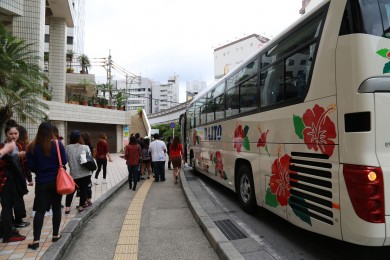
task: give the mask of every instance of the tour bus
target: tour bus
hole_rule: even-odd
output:
[[[239,201],[245,211],[252,212],[259,205],[297,226],[310,231],[359,245],[374,246],[390,246],[390,0],[323,0],[314,8],[209,88],[191,102],[183,116],[188,156],[194,171],[205,175],[236,192]]]

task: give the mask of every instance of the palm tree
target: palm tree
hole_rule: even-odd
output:
[[[50,96],[50,92],[43,86],[43,81],[48,79],[38,64],[40,57],[35,54],[30,48],[33,44],[26,44],[25,41],[14,36],[6,31],[3,24],[0,22],[0,113],[0,130],[6,121],[16,114],[23,120],[30,119],[34,121],[46,117],[48,106],[44,103],[40,97],[44,95]],[[1,136],[2,131],[0,131]]]
[[[101,84],[100,84],[96,86],[99,91],[100,89],[103,93],[103,97],[105,97],[106,91],[108,92],[109,96],[109,103],[110,107],[112,105],[113,91],[114,85],[112,84],[108,84],[110,83],[104,84],[105,83]]]
[[[68,49],[66,55],[66,59],[68,62],[68,67],[67,72],[73,72],[72,64],[74,56],[76,55],[76,51],[75,53],[74,51],[69,49],[69,51]]]
[[[88,68],[92,67],[91,66],[91,65],[90,61],[87,55],[83,54],[81,54],[78,58],[78,60],[81,66],[82,70],[79,72],[83,74],[88,74]]]

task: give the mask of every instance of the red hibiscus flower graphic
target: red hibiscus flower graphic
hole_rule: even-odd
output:
[[[240,124],[236,127],[236,128],[234,132],[234,137],[233,144],[234,142],[234,147],[239,154],[241,152],[242,144],[244,140],[245,135],[244,130]]]
[[[220,151],[216,151],[215,155],[216,157],[216,164],[215,169],[216,173],[219,173],[221,178],[223,178],[223,164]]]
[[[335,148],[334,145],[335,144],[333,140],[330,139],[336,139],[336,130],[335,125],[330,119],[327,113],[335,108],[331,108],[325,111],[325,109],[315,104],[313,110],[308,109],[303,115],[303,121],[305,128],[303,131],[304,141],[309,149],[313,149],[316,151],[320,150],[322,154],[326,154],[331,157]]]
[[[266,143],[267,135],[269,131],[268,129],[265,133],[261,132],[260,127],[259,130],[261,134],[261,136],[258,141],[257,146],[258,147],[265,147],[266,145]]]
[[[288,204],[288,200],[290,196],[290,179],[289,174],[297,172],[290,172],[289,168],[291,157],[286,153],[283,157],[276,159],[272,165],[272,175],[270,179],[270,186],[271,192],[277,196],[277,200],[282,207]]]

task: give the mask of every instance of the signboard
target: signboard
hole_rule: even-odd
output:
[[[169,124],[170,128],[173,128],[171,129],[175,128],[176,124],[173,122],[172,122]]]

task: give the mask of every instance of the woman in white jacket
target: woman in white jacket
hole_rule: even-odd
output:
[[[78,209],[79,213],[83,212],[89,205],[87,202],[88,191],[88,187],[90,180],[91,171],[81,165],[81,154],[86,153],[91,153],[91,152],[88,146],[84,144],[81,134],[80,130],[72,130],[70,136],[70,144],[66,147],[66,151],[69,165],[70,169],[70,174],[75,181],[78,187],[80,198]],[[66,196],[65,210],[65,214],[70,214],[70,208],[73,198],[74,193]]]

